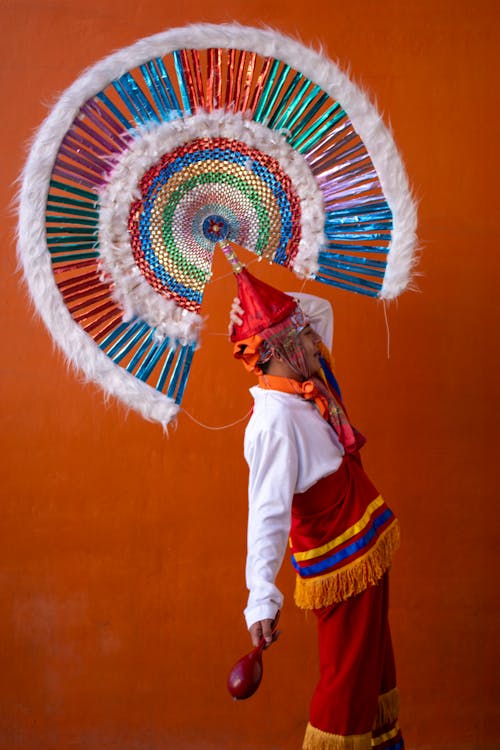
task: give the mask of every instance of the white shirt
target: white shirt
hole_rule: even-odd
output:
[[[262,619],[273,619],[283,603],[283,596],[274,583],[286,551],[291,522],[291,507],[294,494],[306,491],[320,479],[336,471],[341,464],[344,450],[331,426],[323,419],[314,403],[298,395],[252,387],[250,391],[254,399],[254,410],[245,433],[244,454],[249,467],[249,509],[247,543],[246,581],[250,594],[244,614],[248,627]],[[294,297],[300,298],[300,305],[325,343],[330,344],[333,330],[333,317],[329,303],[310,295],[292,293]]]

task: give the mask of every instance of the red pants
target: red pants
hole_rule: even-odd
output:
[[[398,712],[395,666],[388,620],[388,575],[386,574],[377,585],[369,587],[360,594],[337,604],[315,611],[318,622],[320,677],[312,699],[309,722],[303,746],[303,750],[370,750],[401,750],[405,747],[397,724]]]

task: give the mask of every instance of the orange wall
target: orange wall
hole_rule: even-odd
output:
[[[197,21],[265,23],[324,46],[374,95],[393,128],[420,203],[419,231],[423,246],[417,293],[407,293],[388,309],[391,359],[387,359],[384,310],[378,303],[309,284],[305,291],[318,291],[333,300],[336,314],[336,360],[353,419],[370,439],[364,456],[371,475],[400,516],[404,539],[393,573],[392,618],[403,704],[402,721],[409,748],[424,750],[498,749],[498,633],[500,629],[497,589],[497,491],[492,458],[498,431],[494,411],[497,371],[490,354],[498,335],[494,324],[498,265],[497,172],[494,167],[496,62],[493,40],[498,21],[495,2],[452,0],[352,0],[348,3],[242,2],[223,0],[219,3],[112,0],[1,0],[3,62],[1,68],[4,232],[1,275],[2,325],[2,506],[0,656],[0,750],[291,750],[299,747],[316,672],[315,623],[292,606],[292,569],[285,564],[280,580],[289,601],[282,616],[282,639],[266,656],[264,685],[251,701],[235,705],[225,692],[227,668],[249,645],[241,614],[244,603],[245,468],[241,453],[243,425],[221,432],[207,432],[182,415],[170,436],[113,402],[106,406],[99,390],[68,371],[39,320],[34,318],[16,270],[13,235],[15,220],[8,208],[30,135],[46,114],[46,105],[88,65],[117,48],[168,27]],[[249,379],[232,360],[223,333],[233,288],[230,279],[212,285],[206,294],[207,333],[193,369],[184,406],[203,423],[224,424],[243,416],[250,406]],[[299,288],[286,271],[273,269],[266,278],[287,288]]]

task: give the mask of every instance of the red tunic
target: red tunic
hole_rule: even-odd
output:
[[[346,599],[377,583],[390,566],[393,554],[399,543],[399,530],[397,520],[364,471],[356,454],[346,454],[341,465],[337,471],[321,479],[306,492],[295,494],[293,499],[290,541],[292,552],[292,562],[297,572],[295,599],[298,606],[307,609],[317,609]]]

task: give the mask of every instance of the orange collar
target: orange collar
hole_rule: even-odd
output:
[[[317,406],[322,416],[325,420],[329,420],[329,410],[327,398],[321,394],[317,386],[312,380],[308,380],[301,382],[294,379],[278,376],[265,374],[258,377],[258,384],[260,388],[299,395],[307,400],[314,401]]]

